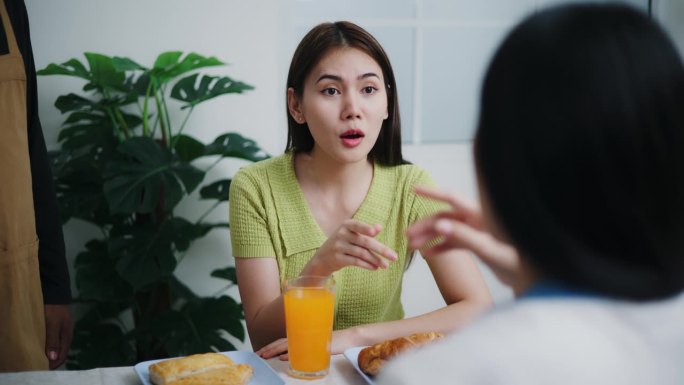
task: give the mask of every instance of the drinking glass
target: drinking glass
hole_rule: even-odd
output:
[[[322,378],[327,375],[330,363],[330,350],[334,313],[334,281],[331,277],[315,276],[302,276],[285,281],[284,301],[286,328],[290,368],[289,373],[292,377],[308,379]]]

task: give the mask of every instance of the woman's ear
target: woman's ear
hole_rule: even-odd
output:
[[[294,89],[291,86],[287,91],[287,103],[289,112],[292,117],[298,124],[302,124],[306,122],[304,115],[301,109],[301,104],[299,99],[295,93]]]

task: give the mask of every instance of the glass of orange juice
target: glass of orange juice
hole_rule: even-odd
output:
[[[322,378],[327,375],[330,363],[330,350],[334,313],[334,281],[332,277],[314,276],[302,276],[285,281],[284,301],[286,328],[290,368],[289,373],[292,377],[308,379]]]

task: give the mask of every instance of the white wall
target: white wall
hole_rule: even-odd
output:
[[[680,54],[684,57],[684,0],[653,0],[653,14],[656,19],[660,21],[672,38],[674,43],[679,50]]]

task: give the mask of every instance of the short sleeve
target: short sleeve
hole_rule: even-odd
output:
[[[242,169],[236,174],[231,183],[229,196],[230,218],[230,226],[232,253],[235,258],[276,257],[271,234],[268,224],[265,197],[271,192],[258,183],[258,176],[247,173]]]
[[[436,187],[435,183],[431,176],[426,171],[418,169],[416,177],[411,185],[411,195],[412,203],[409,218],[409,224],[411,224],[418,220],[444,210],[448,210],[448,205],[442,202],[416,195],[412,188],[417,186]],[[440,238],[436,238],[427,243],[422,249],[425,249],[437,245],[441,240],[441,236]]]
[[[409,222],[412,223],[417,220],[433,214],[440,211],[447,209],[448,205],[425,197],[419,196],[413,192],[413,188],[417,186],[436,187],[435,183],[431,176],[426,171],[418,169],[415,177],[411,186],[410,198],[412,201],[411,209],[409,218]]]

